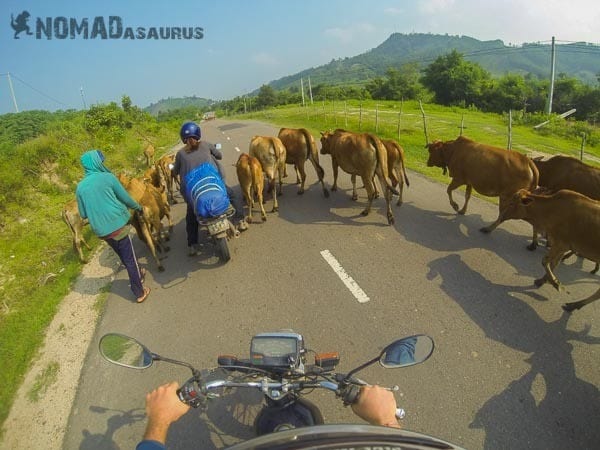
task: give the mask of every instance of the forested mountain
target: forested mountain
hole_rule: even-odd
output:
[[[305,79],[310,76],[312,85],[322,84],[335,85],[348,84],[363,85],[370,79],[383,76],[389,67],[398,68],[407,63],[416,63],[422,69],[435,60],[439,56],[449,53],[454,49],[463,54],[466,59],[479,64],[494,76],[500,76],[507,73],[530,74],[542,78],[548,78],[550,74],[551,48],[550,43],[517,46],[505,45],[502,40],[482,41],[466,36],[437,35],[416,33],[412,34],[404,34],[394,33],[378,47],[357,56],[336,59],[325,65],[308,69],[293,75],[287,76],[269,83],[276,90],[299,86],[301,76]],[[590,84],[597,84],[597,76],[600,72],[600,46],[584,43],[556,44],[556,74],[564,73]]]
[[[165,113],[172,110],[181,109],[191,107],[199,109],[203,109],[215,102],[211,101],[213,100],[191,96],[192,97],[172,98],[162,99],[155,103],[153,103],[143,110],[156,117],[160,113]]]

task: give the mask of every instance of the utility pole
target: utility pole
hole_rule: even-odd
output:
[[[304,108],[305,105],[305,100],[303,84],[303,80],[301,77],[301,84],[302,100],[302,104]]]
[[[310,75],[308,78],[309,93],[310,97],[311,105],[313,105],[313,98],[311,84]]]
[[[84,92],[83,87],[80,87],[80,91],[83,104],[84,109],[88,109],[87,108],[84,96]]]
[[[551,46],[551,67],[550,84],[547,105],[547,109],[546,111],[548,115],[552,113],[553,92],[554,88],[555,70],[555,61],[556,57],[555,48],[555,38],[553,35]]]
[[[18,106],[17,104],[15,95],[11,79],[10,74],[8,71],[7,76],[8,82],[11,93],[14,106],[17,113],[19,112]]]

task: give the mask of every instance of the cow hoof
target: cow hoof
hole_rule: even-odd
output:
[[[536,250],[537,246],[537,244],[533,243],[529,244],[526,248],[530,251],[532,251]]]
[[[460,209],[462,210],[457,210],[457,213],[460,215],[465,215],[466,211],[465,209]]]
[[[301,195],[305,192],[303,191],[305,190],[302,189],[298,190],[297,194],[300,195]]]
[[[542,278],[534,280],[534,285],[537,287],[541,287],[546,281],[545,277],[542,277]]]
[[[265,222],[267,221],[267,216],[262,216],[262,221]]]
[[[336,186],[332,186],[331,190],[332,192],[337,191],[337,187]]]
[[[389,225],[393,225],[395,224],[395,220],[392,216],[391,218],[388,218],[388,223]]]
[[[325,198],[329,198],[329,194],[330,195],[328,190],[326,189],[324,189],[323,192]]]
[[[484,233],[489,234],[491,231],[492,230],[488,227],[484,227],[480,228],[480,231]]]
[[[578,302],[574,302],[572,303],[566,303],[562,305],[561,306],[564,311],[570,313],[579,308],[576,303]]]
[[[160,272],[164,272],[165,270],[164,266],[160,265],[162,266],[158,266],[159,273]]]
[[[354,194],[351,198],[351,200],[356,201],[358,200],[358,196],[354,196]]]
[[[360,215],[365,216],[367,216],[369,213],[369,211],[365,210],[361,212]]]

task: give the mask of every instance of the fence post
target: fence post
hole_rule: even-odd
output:
[[[337,115],[335,109],[335,100],[333,100],[332,103],[332,110],[334,117],[334,122],[337,129]]]
[[[429,142],[426,124],[426,118],[424,110],[422,104],[421,100],[419,100],[419,105],[422,113],[424,132],[426,141],[426,145],[430,143]]]
[[[460,127],[460,136],[462,136],[463,135],[464,127],[465,129],[464,124],[464,112],[461,117],[461,123],[459,129]]]
[[[376,104],[375,115],[375,133],[378,133],[378,104]]]
[[[584,150],[586,141],[586,132],[583,132],[582,135],[582,140],[580,152],[580,160],[583,161]]]
[[[509,109],[509,113],[508,132],[508,141],[507,148],[508,150],[512,150],[512,109]]]
[[[401,119],[403,107],[403,100],[401,100],[400,106],[400,110],[398,116],[397,138],[398,142],[400,140],[401,128]]]
[[[344,107],[345,125],[346,130],[348,127],[347,108],[347,101],[344,101]]]
[[[359,108],[359,131],[363,130],[362,129],[362,103],[361,101]]]

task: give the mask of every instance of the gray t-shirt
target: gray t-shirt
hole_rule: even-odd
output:
[[[214,165],[218,170],[224,182],[225,182],[225,173],[219,161],[222,159],[222,152],[215,147],[215,145],[204,141],[200,141],[198,147],[188,152],[186,147],[178,151],[175,158],[173,173],[181,176],[182,181],[184,180],[187,174],[200,165],[208,162]],[[183,183],[181,183],[180,191],[185,197],[185,188]]]

